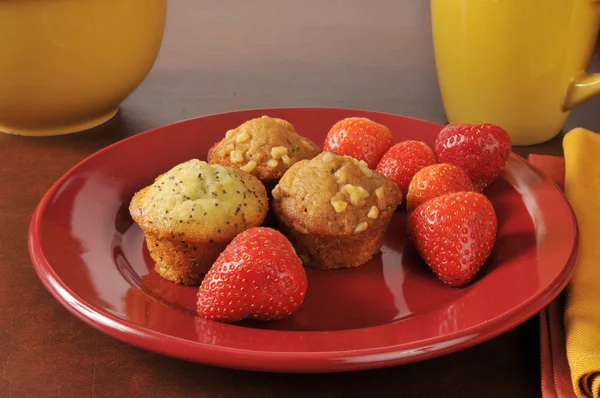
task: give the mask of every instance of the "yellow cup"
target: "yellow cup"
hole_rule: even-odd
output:
[[[513,145],[530,145],[550,140],[560,132],[573,108],[585,100],[600,92],[600,75],[586,74],[598,34],[600,17],[600,0],[431,0],[432,29],[437,72],[444,108],[449,122],[465,122],[470,123],[489,122],[502,126],[509,133]]]
[[[147,75],[156,60],[162,41],[166,16],[166,0],[0,0],[0,132],[36,136],[58,135],[84,130],[104,122],[114,116],[121,102],[134,91]]]

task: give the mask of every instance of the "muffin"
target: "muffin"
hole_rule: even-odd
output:
[[[264,185],[255,177],[221,165],[211,165],[196,158],[178,165],[156,178],[153,184],[144,188],[135,194],[130,203],[129,210],[133,219],[143,230],[149,252],[155,263],[155,271],[167,280],[186,285],[199,285],[217,257],[237,234],[251,227],[259,226],[265,218],[268,208],[268,200]]]
[[[263,116],[262,117],[249,120],[233,130],[229,130],[224,138],[209,149],[207,161],[211,164],[221,164],[242,170],[255,176],[263,182],[269,192],[288,169],[295,163],[300,160],[312,158],[321,152],[320,148],[310,140],[299,135],[292,124],[282,119]]]
[[[298,255],[306,266],[324,269],[331,269],[360,266],[380,252],[382,241],[389,223],[394,212],[402,200],[401,192],[395,183],[386,177],[368,168],[365,162],[346,156],[340,156],[330,152],[325,152],[310,160],[303,160],[293,165],[283,176],[273,191],[273,210],[281,229],[293,243]]]

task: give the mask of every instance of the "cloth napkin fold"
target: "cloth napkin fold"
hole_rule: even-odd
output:
[[[542,392],[545,397],[586,397],[600,398],[600,158],[600,136],[585,129],[578,128],[567,133],[563,141],[564,157],[564,187],[565,193],[574,210],[579,223],[580,241],[579,254],[571,281],[563,294],[550,304],[540,315],[541,360],[542,372]],[[556,180],[560,186],[561,159],[537,155],[532,155],[529,160]],[[569,378],[571,387],[567,388]]]
[[[543,398],[576,398],[573,388],[566,353],[566,347],[564,323],[563,319],[565,306],[564,299],[564,294],[562,294],[539,313],[540,333],[541,365],[541,386]],[[565,168],[565,161],[563,157],[543,155],[530,154],[528,160],[542,171],[556,183],[560,188],[564,190]]]
[[[580,232],[579,256],[574,270],[572,279],[567,289],[565,317],[566,349],[574,389],[577,395],[599,398],[600,394],[600,161],[600,136],[584,129],[575,129],[566,135],[563,142],[565,157],[565,193],[574,210],[578,221]]]

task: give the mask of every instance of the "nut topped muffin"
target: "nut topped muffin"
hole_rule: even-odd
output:
[[[299,256],[305,265],[326,269],[349,267],[355,267],[363,264],[379,252],[386,229],[396,208],[400,205],[402,198],[401,192],[394,182],[367,167],[366,163],[347,156],[340,156],[330,152],[325,152],[310,160],[300,161],[292,166],[283,176],[273,191],[273,210],[282,229],[294,244]]]
[[[262,223],[268,210],[268,200],[264,185],[255,177],[221,165],[211,165],[198,159],[194,159],[180,164],[158,177],[153,184],[144,188],[135,194],[129,206],[131,216],[144,232],[149,252],[155,263],[155,270],[166,279],[186,285],[198,285],[217,257],[226,246],[238,233]]]
[[[228,131],[224,139],[217,143],[208,152],[208,162],[212,164],[220,164],[237,168],[255,176],[264,183],[268,190],[272,189],[279,179],[292,165],[300,160],[312,158],[321,152],[320,148],[310,140],[299,135],[292,124],[282,119],[264,116],[249,120],[236,128]]]

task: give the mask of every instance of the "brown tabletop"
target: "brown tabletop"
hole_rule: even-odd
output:
[[[172,359],[124,344],[84,324],[59,305],[41,285],[32,267],[27,250],[27,229],[34,207],[51,184],[78,161],[106,145],[149,128],[200,115],[246,108],[290,106],[326,106],[360,108],[396,113],[443,123],[445,119],[437,85],[431,39],[428,2],[424,0],[384,0],[372,3],[362,0],[313,0],[282,2],[273,0],[241,1],[220,1],[176,0],[169,3],[168,25],[163,47],[154,69],[137,91],[126,100],[116,119],[85,133],[52,138],[34,139],[0,134],[0,397],[108,397],[112,396],[285,397],[316,396],[335,397],[376,396],[413,397],[534,397],[540,395],[538,317],[492,340],[455,354],[410,365],[362,372],[316,375],[267,374],[216,368]],[[600,131],[600,97],[574,110],[565,130],[578,126]],[[543,145],[514,149],[523,156],[530,152],[561,154],[561,137]],[[594,56],[593,68],[600,71],[600,57]]]

